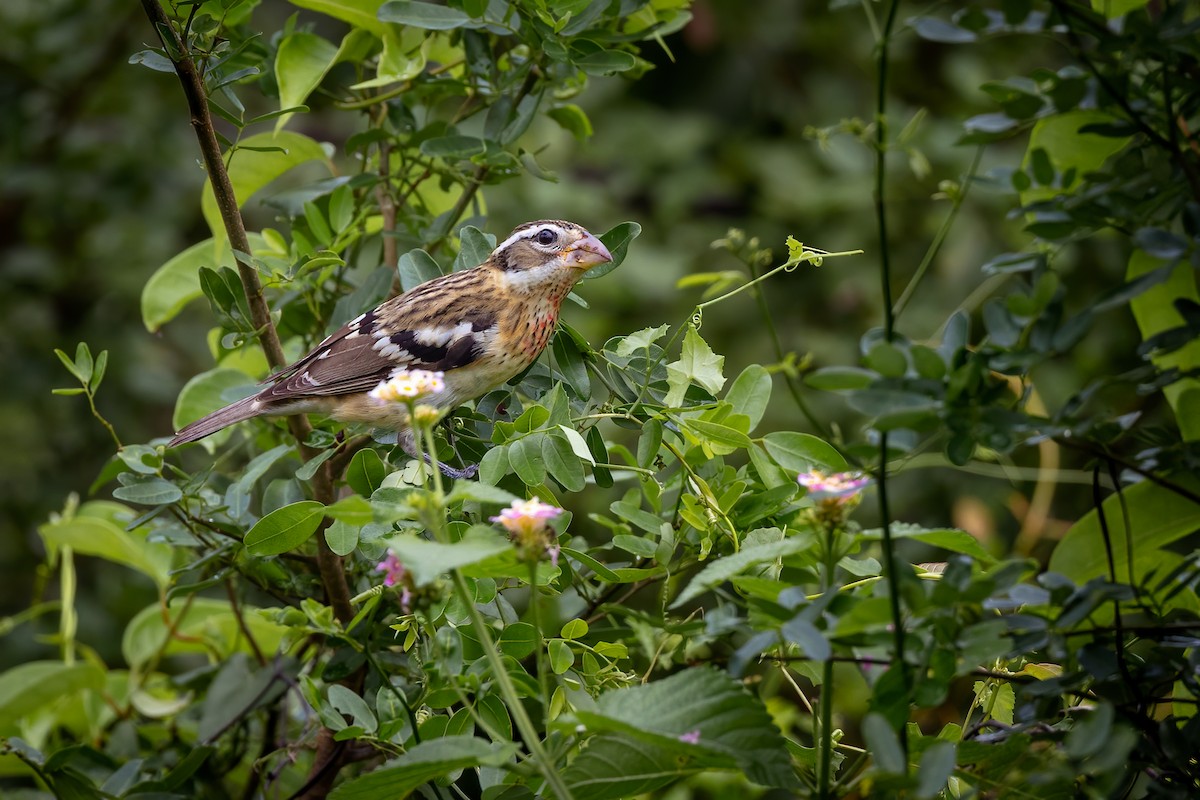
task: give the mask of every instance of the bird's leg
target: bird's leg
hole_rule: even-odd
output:
[[[423,458],[426,464],[432,465],[434,461],[430,454],[420,451],[417,446],[415,431],[409,429],[397,436],[397,442],[406,454],[415,459]],[[439,460],[438,466],[444,475],[454,479],[468,479],[474,477],[478,469],[478,465],[469,465],[461,469],[453,467]]]

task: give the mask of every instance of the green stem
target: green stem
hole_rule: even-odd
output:
[[[943,244],[966,198],[975,175],[978,169],[985,147],[983,143],[976,148],[974,157],[950,210],[936,234],[917,269],[894,306],[892,312],[897,319],[903,312]]]
[[[455,569],[452,573],[455,588],[460,600],[467,609],[485,655],[491,668],[501,695],[526,746],[551,790],[559,800],[572,800],[572,795],[553,763],[549,759],[538,732],[523,705],[492,638],[490,631],[477,607],[466,581],[460,570]]]
[[[545,661],[546,651],[545,636],[542,628],[540,594],[537,582],[537,559],[529,558],[530,576],[530,610],[532,623],[536,631],[537,640],[535,654],[537,677],[543,705],[543,730],[547,727],[549,719],[550,693]]]
[[[884,309],[884,337],[889,342],[895,337],[895,316],[893,309],[887,216],[885,204],[887,142],[888,136],[886,113],[889,66],[889,46],[899,4],[898,0],[891,0],[878,45],[878,79],[875,114],[876,151],[874,200],[880,248],[880,276],[882,300]],[[878,482],[880,511],[883,534],[882,541],[885,574],[889,585],[889,597],[896,667],[901,671],[901,685],[909,687],[905,654],[905,640],[899,593],[899,584],[892,533],[887,481],[888,457],[888,432],[880,432],[880,462],[876,477]],[[909,746],[906,725],[901,725],[897,732],[904,755],[907,770]]]
[[[829,658],[823,662],[821,693],[819,699],[819,708],[820,722],[819,733],[818,794],[819,800],[829,800],[832,796],[830,789],[832,753],[834,748],[832,736],[832,697],[833,661]]]
[[[863,250],[859,249],[850,251],[830,252],[806,247],[802,256],[797,259],[790,259],[785,263],[733,289],[726,293],[697,305],[695,311],[701,311],[705,308],[726,300],[764,281],[782,271],[790,271],[805,262],[828,257],[836,257],[863,254]]]
[[[832,753],[834,746],[832,733],[833,679],[833,658],[828,658],[823,662],[821,692],[818,700],[820,724],[818,744],[819,748],[818,779],[818,800],[828,800],[831,796],[831,779]],[[821,583],[822,592],[828,592],[834,584],[836,561],[835,545],[836,529],[833,525],[825,525],[824,560]]]

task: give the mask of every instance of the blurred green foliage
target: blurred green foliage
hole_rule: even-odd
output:
[[[538,216],[575,219],[598,231],[635,218],[643,228],[629,265],[583,292],[591,309],[566,313],[609,372],[611,398],[636,427],[574,430],[590,399],[565,370],[569,393],[536,369],[528,379],[539,403],[463,448],[483,459],[481,477],[515,493],[537,490],[549,475],[574,493],[598,450],[668,474],[615,502],[595,492],[572,499],[572,512],[617,532],[611,542],[659,580],[664,570],[699,569],[670,609],[711,592],[708,622],[670,617],[620,630],[647,650],[646,674],[693,659],[726,663],[734,674],[772,653],[802,662],[794,671],[823,690],[834,684],[833,652],[855,654],[862,671],[837,671],[838,707],[874,759],[868,786],[934,797],[957,764],[984,786],[1039,735],[1064,744],[1033,766],[1050,791],[1065,794],[1081,770],[1096,797],[1134,783],[1121,763],[1173,765],[1162,786],[1195,780],[1180,759],[1197,735],[1182,715],[1144,737],[1161,696],[1195,688],[1195,644],[1145,636],[1128,653],[1120,615],[1195,628],[1195,534],[1193,345],[1199,331],[1189,263],[1200,227],[1192,153],[1197,94],[1168,83],[1196,65],[1195,22],[1176,7],[1130,14],[1128,28],[1061,1],[1049,4],[1101,45],[1089,52],[1069,24],[1040,37],[1045,15],[1018,1],[900,20],[888,59],[887,243],[876,241],[876,38],[882,18],[840,5],[701,0],[683,30],[632,55],[598,50],[591,66],[630,66],[629,76],[595,77],[580,103],[597,135],[575,116],[533,119],[519,167],[454,136],[426,139],[419,151],[453,164],[459,147],[494,170],[463,214],[495,234]],[[110,358],[96,410],[129,443],[168,434],[179,387],[250,333],[237,284],[205,272],[220,331],[199,302],[150,335],[142,325],[138,294],[159,264],[211,234],[197,202],[202,177],[176,84],[133,60],[154,67],[145,20],[123,4],[59,2],[0,8],[0,93],[5,106],[0,192],[3,351],[14,382],[0,401],[11,445],[1,453],[0,616],[24,609],[47,588],[34,529],[109,462],[111,438],[83,400],[48,394],[69,382],[53,353],[84,341]],[[146,576],[84,557],[57,576],[101,662],[155,667],[159,594],[170,585],[169,555],[156,540],[115,556],[104,545],[128,520],[99,502],[42,530],[47,542],[92,531],[91,550]],[[152,506],[195,503],[249,529],[247,553],[272,556],[304,545],[321,508],[280,493],[275,514],[246,514],[254,481],[286,451],[268,450],[257,476],[218,495],[163,472],[160,453],[135,444],[97,486],[121,472],[116,498]],[[891,447],[904,469],[890,481],[892,530],[907,563],[946,549],[963,556],[897,579],[884,594],[830,592],[880,578],[874,508],[823,520],[820,505],[790,506],[794,472],[847,468],[838,451],[796,430],[812,429],[861,464]],[[339,239],[323,267],[335,276],[288,294],[281,326],[295,348],[346,309],[325,284],[380,293],[366,278],[380,252]],[[312,107],[287,125],[315,141],[345,142],[362,123],[331,88],[361,78],[349,63],[331,66],[315,94],[247,73],[247,117],[270,112],[279,90]],[[598,735],[566,774],[584,785],[644,703],[666,716],[668,677],[636,690],[606,685],[616,652],[587,674],[601,691],[598,709],[572,708]],[[336,200],[304,205],[307,174],[246,204],[252,230],[291,225],[278,257],[305,256],[349,226],[328,227]],[[863,247],[867,255],[788,271],[703,313],[703,339],[688,327],[679,361],[640,327],[687,321],[698,304],[787,259],[786,237],[833,252]],[[320,688],[305,673],[304,696],[329,730],[387,745],[359,694],[335,683],[355,647],[331,648]],[[253,561],[245,576],[306,599],[256,630],[272,646],[300,631],[343,636],[302,576]],[[214,688],[276,678],[237,655],[235,620],[222,600],[198,598],[220,641]],[[246,62],[278,58],[296,23],[293,4],[256,4],[252,24],[275,34],[243,43]],[[512,753],[449,735],[408,750],[441,764],[504,765]],[[398,242],[435,250],[451,237],[429,198],[417,192]],[[470,557],[475,567],[499,545],[476,525],[454,551],[416,504],[405,512],[436,535],[429,558]],[[7,637],[0,668],[47,656],[49,624],[23,625]],[[792,766],[826,786],[832,769],[816,723],[802,723],[815,748],[792,746]],[[693,670],[685,688],[738,704],[740,724],[762,712],[714,674]],[[912,622],[909,663],[869,675],[888,654],[901,597]],[[587,624],[548,641],[555,675],[572,666]],[[97,674],[65,657],[53,680],[91,691]],[[766,686],[776,724],[793,734],[786,687]],[[1060,736],[1057,705],[1078,693],[1092,703]],[[693,733],[683,722],[644,757],[668,759]],[[890,330],[878,280],[888,264],[900,324]],[[345,792],[410,786],[398,767]],[[750,778],[787,787],[797,776],[773,760]],[[450,501],[504,503],[504,489],[479,486]],[[453,198],[472,179],[447,167],[436,191]],[[301,12],[301,23],[337,42],[345,27]],[[1039,557],[1055,571],[1033,579],[1029,564],[994,562],[1008,555]],[[758,403],[771,383],[802,395],[800,403]],[[660,514],[693,539],[653,542]],[[370,561],[382,546],[331,528]],[[261,542],[289,524],[297,539],[273,550]],[[529,86],[500,86],[496,93],[518,108]],[[1151,479],[1101,499],[1124,482],[1119,467]],[[447,617],[433,574],[417,580]],[[967,697],[947,698],[973,670],[980,677]],[[214,742],[225,730],[205,712],[199,726]],[[1116,609],[1115,661],[1103,635]],[[342,522],[367,512],[350,505],[330,515]],[[406,22],[414,4],[396,2],[389,13]],[[512,578],[506,564],[471,579]],[[1085,620],[1095,643],[1071,645]],[[395,107],[386,126],[416,126]],[[294,678],[301,667],[284,659],[273,668]],[[471,68],[487,69],[493,54],[476,53]],[[779,759],[783,745],[772,738],[761,751]],[[645,372],[643,388],[619,376]]]

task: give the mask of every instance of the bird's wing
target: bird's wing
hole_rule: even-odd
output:
[[[400,369],[453,370],[472,364],[489,345],[498,331],[498,313],[487,304],[486,276],[477,269],[455,273],[423,284],[350,321],[301,359],[273,378],[274,384],[259,394],[263,399],[280,400],[310,396],[334,396],[368,391]]]

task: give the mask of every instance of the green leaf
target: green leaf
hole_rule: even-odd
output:
[[[266,618],[253,606],[241,605],[239,615],[233,612],[227,599],[220,600],[192,595],[188,597],[176,597],[170,601],[165,620],[161,604],[156,601],[139,612],[126,627],[122,638],[121,651],[126,662],[135,670],[155,658],[185,653],[200,653],[226,660],[233,652],[251,652],[242,628],[248,628],[263,653],[274,653],[289,629]]]
[[[192,377],[184,386],[177,399],[172,421],[176,430],[238,399],[251,393],[253,380],[240,371],[226,368],[216,368]],[[224,438],[227,434],[218,432],[215,436]]]
[[[332,505],[325,508],[325,515],[335,520],[341,521],[354,526],[360,527],[373,521],[373,510],[369,500],[359,495],[349,495],[339,499]]]
[[[584,552],[565,547],[561,551],[562,555],[575,560],[595,573],[596,577],[604,582],[617,583],[625,582],[619,574],[610,569],[601,562]]]
[[[664,521],[657,516],[643,510],[629,502],[623,501],[615,501],[610,506],[610,510],[620,518],[631,523],[642,530],[653,535],[657,536]]]
[[[710,561],[690,582],[687,586],[670,605],[672,609],[677,608],[690,601],[704,592],[712,589],[752,567],[765,563],[777,561],[785,556],[801,552],[813,546],[813,539],[811,535],[794,535],[789,538],[746,547],[739,552]]]
[[[237,653],[223,663],[209,687],[203,701],[202,712],[197,729],[197,735],[202,741],[213,739],[257,707],[278,697],[284,691],[273,668],[251,670],[249,658],[243,653]]]
[[[379,9],[378,17],[381,21],[400,24],[428,30],[449,30],[465,26],[472,22],[471,17],[457,9],[415,0],[390,0]]]
[[[434,542],[409,534],[391,537],[383,541],[384,545],[396,555],[413,577],[415,583],[418,587],[427,585],[451,570],[480,562],[491,557],[512,549],[511,543],[490,526],[476,525],[469,528],[461,540],[453,543]]]
[[[513,441],[508,448],[508,460],[513,470],[527,486],[538,486],[544,483],[546,478],[546,467],[541,445],[541,440],[545,435],[535,433]]]
[[[460,480],[455,482],[453,489],[446,497],[447,505],[468,500],[483,503],[502,505],[507,505],[518,499],[516,495],[496,486],[478,482]]]
[[[1129,574],[1127,533],[1122,505],[1123,500],[1128,511],[1130,527],[1133,533],[1134,583],[1160,565],[1163,549],[1200,528],[1200,505],[1156,484],[1146,481],[1124,488],[1120,494],[1112,494],[1101,504],[1108,526],[1118,580],[1125,581]],[[1108,574],[1105,545],[1098,511],[1093,509],[1074,524],[1057,545],[1050,559],[1049,570],[1061,573],[1078,584]],[[1196,492],[1198,483],[1191,479],[1180,481],[1189,489]]]
[[[398,263],[398,269],[401,285],[404,291],[408,291],[419,285],[442,275],[442,270],[436,261],[425,251],[421,249],[414,249],[401,256]]]
[[[724,360],[723,356],[716,355],[700,336],[694,326],[689,326],[685,337],[680,360],[667,364],[669,392],[665,400],[668,406],[677,406],[682,403],[688,386],[694,382],[712,394],[719,392],[725,381],[722,371]]]
[[[666,335],[670,328],[669,323],[652,328],[646,328],[629,334],[621,338],[616,347],[617,356],[629,356],[639,351],[648,350],[651,344]]]
[[[126,482],[121,486],[113,490],[113,497],[119,500],[144,505],[154,506],[165,505],[177,502],[183,497],[182,491],[175,485],[158,476],[148,475],[131,475],[127,473],[123,478]]]
[[[1175,305],[1176,300],[1185,299],[1200,304],[1195,271],[1190,264],[1183,262],[1174,267],[1166,281],[1153,286],[1131,299],[1129,305],[1144,340],[1182,325],[1186,322]],[[1200,441],[1200,380],[1192,377],[1178,380],[1163,388],[1163,393],[1174,413],[1184,441]],[[1200,369],[1200,340],[1193,339],[1187,344],[1171,352],[1151,354],[1151,361],[1162,371],[1176,368],[1183,372]],[[1163,267],[1166,263],[1141,250],[1135,250],[1130,257],[1125,278],[1132,281]]]
[[[94,556],[130,567],[150,577],[161,590],[169,583],[169,573],[173,558],[172,547],[168,544],[147,542],[143,529],[125,530],[126,522],[134,516],[130,509],[120,504],[102,501],[92,501],[82,505],[71,518],[64,518],[39,526],[38,532],[50,552],[55,554],[60,547],[70,546],[76,554]]]
[[[542,437],[542,456],[548,473],[568,491],[573,492],[582,491],[585,485],[584,466],[565,436],[556,433]]]
[[[282,131],[272,134],[257,134],[239,141],[239,150],[229,158],[229,177],[240,206],[244,206],[257,192],[294,167],[312,161],[326,162],[326,155],[320,144],[310,138],[294,132]],[[227,250],[223,222],[210,185],[206,180],[201,199],[203,215],[218,242],[218,251],[223,254]],[[280,150],[260,151],[246,148],[272,147]]]
[[[902,775],[906,772],[906,761],[897,735],[886,718],[881,714],[872,711],[865,716],[862,727],[868,750],[874,758],[880,770],[887,774]]]
[[[215,239],[209,238],[187,248],[164,263],[150,277],[143,288],[141,296],[141,311],[143,323],[150,333],[157,332],[161,327],[175,317],[188,303],[202,296],[198,271],[201,266],[215,268],[236,266],[232,253],[226,246],[219,255]],[[266,248],[265,240],[257,233],[247,233],[253,253]]]
[[[570,133],[580,142],[586,141],[593,133],[593,128],[589,119],[584,111],[578,106],[574,104],[567,104],[550,109],[547,114],[550,118],[559,124],[562,128]]]
[[[378,12],[383,0],[290,0],[293,5],[322,13],[368,31],[380,37],[385,34],[387,26],[378,19]]]
[[[733,406],[734,413],[747,416],[750,421],[749,430],[753,430],[761,420],[769,403],[772,389],[772,382],[769,372],[761,365],[751,364],[738,376],[728,390],[724,399]]]
[[[517,745],[510,743],[489,743],[472,735],[442,737],[424,741],[411,747],[401,756],[367,773],[336,786],[329,796],[333,800],[374,800],[404,797],[421,785],[460,770],[485,766],[500,767],[509,763],[517,753]]]
[[[356,693],[347,687],[339,684],[332,684],[328,690],[328,697],[331,706],[337,711],[351,717],[354,724],[369,734],[378,729],[378,722],[373,712],[364,700]]]
[[[366,448],[356,453],[346,471],[346,481],[356,493],[363,497],[369,498],[382,484],[383,479],[388,475],[387,469],[379,455],[374,449]]]
[[[795,791],[799,786],[784,739],[780,734],[763,705],[737,681],[712,668],[702,667],[685,670],[649,684],[605,692],[597,700],[594,710],[576,710],[576,717],[591,732],[618,732],[642,742],[697,759],[702,766],[741,770],[752,782]],[[681,740],[681,736],[697,736],[697,744]]]
[[[598,237],[609,251],[612,257],[612,261],[590,269],[583,275],[583,280],[591,280],[607,274],[621,265],[626,257],[630,243],[640,235],[642,229],[639,223],[628,221],[615,226]]]
[[[353,84],[349,89],[357,91],[376,87],[387,86],[414,78],[422,72],[427,64],[424,43],[426,35],[416,29],[399,29],[389,26],[383,36],[383,50],[379,57],[376,72],[376,77]]]
[[[802,473],[815,469],[825,472],[840,472],[848,469],[848,464],[837,450],[816,436],[793,432],[773,432],[764,436],[764,444],[768,453],[777,464],[787,470]]]
[[[32,661],[15,667],[0,674],[0,724],[15,729],[15,722],[49,704],[57,702],[82,690],[102,691],[105,686],[104,672],[95,664],[84,662],[69,665],[59,661]]]
[[[498,638],[497,644],[504,654],[517,659],[522,659],[530,655],[537,649],[539,642],[537,630],[532,624],[521,622],[517,622],[506,626]]]
[[[303,105],[311,92],[316,89],[335,62],[340,49],[324,38],[306,31],[296,31],[285,37],[279,44],[274,67],[274,73],[279,92],[281,110]],[[291,117],[291,113],[283,113],[277,119],[275,127],[276,132],[283,128]]]
[[[642,558],[653,558],[657,551],[658,545],[655,541],[639,536],[624,534],[615,534],[612,540],[613,546]]]
[[[453,266],[453,272],[472,268],[484,263],[496,245],[496,237],[470,225],[466,225],[459,231],[460,243],[460,249]]]
[[[908,366],[907,358],[902,350],[893,344],[885,341],[880,341],[875,344],[866,355],[865,360],[867,367],[886,377],[900,377],[904,375]]]
[[[486,152],[486,145],[484,140],[478,137],[454,134],[425,140],[420,145],[420,150],[423,155],[451,160],[466,159]]]
[[[957,753],[955,743],[950,741],[936,741],[927,748],[921,757],[917,771],[918,785],[916,791],[916,797],[930,800],[936,798],[945,787],[956,766],[956,757]]]
[[[562,378],[574,391],[577,397],[588,398],[591,394],[591,381],[585,361],[586,356],[574,338],[564,330],[560,329],[553,338],[551,348],[554,364]]]
[[[1103,111],[1079,109],[1040,118],[1032,129],[1021,169],[1027,172],[1032,168],[1033,153],[1039,149],[1044,150],[1054,171],[1060,175],[1072,171],[1079,175],[1099,169],[1109,157],[1124,149],[1131,137],[1113,137],[1079,131],[1086,126],[1116,122],[1116,118]],[[1020,192],[1021,205],[1054,198],[1065,191],[1063,187],[1035,185]]]
[[[245,536],[244,543],[249,553],[256,556],[264,556],[275,555],[295,549],[308,540],[319,526],[325,513],[324,505],[316,501],[307,500],[291,504],[278,509],[261,518]]]
[[[730,448],[739,449],[747,449],[753,446],[753,442],[748,435],[729,426],[718,423],[694,419],[685,420],[685,426],[696,434],[700,439]]]
[[[879,374],[871,370],[856,367],[845,366],[823,367],[805,377],[806,384],[813,388],[824,391],[839,391],[865,389],[875,382],[879,378]]]
[[[568,640],[574,640],[581,639],[588,634],[589,628],[587,622],[581,619],[573,619],[564,624],[560,632],[561,637]]]
[[[576,65],[585,72],[592,75],[604,75],[629,70],[636,66],[638,60],[631,54],[624,51],[610,49],[597,51],[574,60]]]
[[[664,786],[679,778],[702,770],[695,759],[682,756],[670,749],[655,746],[625,735],[605,733],[589,738],[582,752],[574,758],[564,771],[563,776],[575,800],[621,800],[644,795]]]
[[[915,524],[893,522],[890,527],[893,538],[906,538],[921,542],[950,551],[967,555],[985,564],[995,563],[996,558],[985,550],[973,536],[964,530],[948,528],[929,529]],[[863,531],[861,535],[865,538],[877,540],[882,539],[882,528]]]
[[[547,643],[547,650],[552,671],[557,675],[562,675],[574,665],[574,654],[567,642],[560,639],[550,639]]]
[[[354,551],[358,547],[361,526],[347,523],[336,519],[325,530],[324,535],[327,543],[332,551],[339,556],[345,556]]]

